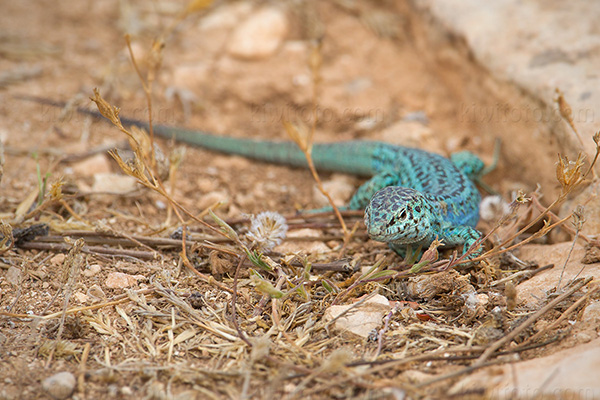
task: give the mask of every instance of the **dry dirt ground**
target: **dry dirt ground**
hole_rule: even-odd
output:
[[[162,62],[152,86],[154,122],[244,137],[286,139],[283,121],[311,124],[314,103],[309,55],[315,38],[322,38],[317,102],[320,116],[315,135],[317,141],[372,139],[419,147],[446,155],[468,148],[490,164],[496,137],[512,129],[517,136],[528,128],[498,121],[498,131],[481,131],[473,105],[497,104],[478,91],[491,81],[483,69],[471,63],[459,40],[436,37],[405,2],[287,1],[283,2],[223,1],[181,18],[186,1],[74,1],[3,2],[0,18],[0,135],[5,146],[0,202],[2,219],[15,230],[43,224],[50,232],[5,244],[0,260],[0,398],[49,398],[42,380],[66,370],[77,377],[74,398],[347,398],[443,397],[454,382],[465,375],[483,351],[546,303],[526,303],[515,299],[513,283],[490,284],[518,271],[544,266],[548,260],[523,265],[501,257],[434,276],[434,283],[405,274],[392,281],[359,282],[361,267],[383,262],[379,268],[397,272],[407,268],[383,245],[366,240],[360,216],[347,216],[346,222],[358,230],[346,246],[334,217],[289,219],[290,234],[300,237],[286,241],[270,255],[275,269],[243,263],[234,279],[243,248],[184,214],[190,232],[186,266],[181,257],[181,223],[163,195],[127,180],[105,149],[122,148],[122,157],[131,157],[124,134],[110,124],[58,108],[14,98],[19,95],[39,96],[89,107],[94,87],[125,116],[146,119],[147,103],[142,84],[132,65],[123,34],[129,33],[142,75],[146,76],[153,39],[163,36]],[[171,197],[192,214],[215,226],[205,209],[211,207],[238,232],[247,245],[248,215],[270,210],[293,217],[297,210],[323,206],[309,172],[217,154],[187,146],[178,171],[165,186]],[[395,302],[376,333],[365,338],[337,332],[323,317],[331,303],[349,304],[374,291]],[[486,362],[536,358],[577,344],[573,334],[587,328],[564,323],[526,343],[527,338],[549,325],[532,325],[511,342],[516,351],[501,358],[490,357]],[[501,156],[498,167],[484,179],[509,202],[517,188],[529,193],[539,181],[548,182],[545,205],[559,192],[554,171],[508,165]],[[243,40],[235,31],[251,17],[280,25],[264,34],[277,46],[240,53]],[[345,200],[361,181],[356,177],[322,174],[335,199]],[[554,321],[578,299],[585,300],[568,312],[574,320],[590,298],[577,291],[545,316]],[[554,157],[554,149],[541,145],[531,136],[532,158]],[[158,141],[166,155],[178,146],[166,140]],[[443,42],[435,52],[423,50],[429,41]],[[494,220],[479,225],[487,233],[494,225]],[[534,212],[517,221],[523,227]],[[77,251],[80,236],[88,246]]]

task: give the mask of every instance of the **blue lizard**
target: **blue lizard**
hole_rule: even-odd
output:
[[[349,202],[348,209],[365,209],[364,219],[369,237],[374,240],[388,243],[393,250],[403,255],[407,246],[426,247],[435,239],[441,240],[445,246],[463,245],[463,254],[482,236],[475,228],[479,218],[480,195],[473,182],[482,174],[484,163],[470,151],[453,154],[450,159],[423,150],[370,141],[351,141],[325,144],[315,144],[312,149],[312,158],[317,169],[341,172],[370,177],[356,192]],[[306,167],[307,163],[304,155],[294,143],[237,138],[217,135],[202,131],[155,125],[154,134],[211,150],[238,155],[267,162],[292,166]],[[138,120],[121,118],[121,122],[148,129],[148,124]],[[65,104],[46,99],[26,97],[26,99],[56,106]],[[79,112],[100,116],[98,112],[79,108]],[[474,251],[470,257],[476,256],[481,251]]]

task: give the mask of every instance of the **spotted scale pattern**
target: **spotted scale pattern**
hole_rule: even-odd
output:
[[[386,185],[382,185],[373,193],[356,193],[360,198],[359,204],[369,197],[365,211],[365,223],[369,236],[374,240],[386,242],[397,252],[402,253],[407,245],[425,248],[436,238],[448,246],[463,245],[463,252],[467,251],[482,235],[474,229],[479,217],[480,195],[470,177],[475,178],[483,168],[483,163],[471,153],[464,153],[456,159],[456,163],[441,156],[420,150],[381,144],[374,154],[373,163],[375,171],[382,171],[370,179],[376,181],[378,176],[385,176]],[[394,174],[396,178],[395,182],[391,183],[390,174]],[[481,251],[474,251],[470,257],[478,255]],[[361,189],[374,186],[364,185]]]

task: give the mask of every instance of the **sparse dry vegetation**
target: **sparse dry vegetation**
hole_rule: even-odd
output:
[[[189,196],[200,196],[191,178],[180,171],[195,162],[185,152],[156,139],[153,133],[153,98],[170,37],[187,28],[186,21],[206,12],[212,2],[195,0],[183,7],[154,39],[143,63],[136,59],[131,37],[124,39],[149,111],[149,132],[121,124],[120,109],[95,90],[91,99],[103,116],[128,138],[129,153],[117,148],[109,152],[122,172],[138,182],[137,190],[130,195],[85,192],[57,173],[60,163],[73,154],[62,154],[57,158],[38,151],[34,169],[26,171],[36,183],[36,190],[12,192],[2,203],[0,281],[2,375],[23,392],[49,371],[67,370],[77,375],[77,398],[136,397],[153,399],[222,398],[248,399],[253,398],[428,398],[445,395],[451,383],[480,368],[534,357],[559,346],[578,326],[574,322],[591,299],[598,298],[598,284],[586,275],[557,282],[554,291],[535,304],[518,303],[517,284],[553,267],[521,261],[512,254],[521,246],[543,238],[560,226],[576,241],[599,247],[597,241],[581,233],[585,218],[581,207],[560,219],[554,212],[571,193],[588,183],[600,150],[600,133],[595,134],[596,155],[586,160],[581,154],[572,162],[565,153],[558,157],[556,175],[561,190],[556,198],[539,199],[544,190],[517,194],[505,214],[494,224],[484,227],[486,235],[477,245],[487,249],[479,258],[467,259],[474,249],[460,257],[433,244],[420,259],[403,262],[384,246],[366,242],[360,212],[338,211],[311,162],[311,145],[318,134],[323,55],[328,50],[320,43],[310,48],[307,67],[311,75],[310,126],[298,121],[285,121],[285,129],[306,155],[312,176],[334,209],[334,213],[294,214],[292,208],[254,210],[287,212],[285,221],[276,212],[249,217],[244,209],[232,216],[220,211],[220,200],[200,209]],[[353,305],[343,313],[349,316],[379,293],[393,302],[378,327],[366,339],[335,329],[336,319],[325,316],[333,305]],[[401,33],[382,25],[382,14],[352,8],[345,2],[335,2],[334,9],[354,16],[387,40],[396,40]],[[274,252],[285,233],[308,228],[320,232],[320,237],[287,237],[284,241],[330,246],[331,252]],[[0,178],[17,166],[4,163],[4,150],[0,155]],[[571,109],[561,93],[557,100],[564,119]],[[107,285],[110,277],[129,280],[126,285]],[[415,380],[405,371],[419,371],[428,375]],[[11,153],[11,157],[32,160],[28,155]],[[567,121],[577,133],[573,119]]]

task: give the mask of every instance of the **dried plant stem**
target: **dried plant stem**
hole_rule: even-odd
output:
[[[247,344],[252,349],[252,344],[242,330],[238,323],[237,318],[237,304],[236,306],[237,298],[237,290],[238,276],[242,265],[246,258],[246,254],[243,254],[240,258],[240,260],[238,264],[234,275],[232,296],[231,303],[231,320],[238,334],[239,338]]]
[[[130,301],[129,297],[126,295],[121,295],[113,300],[106,302],[98,304],[87,306],[81,307],[77,307],[66,310],[65,314],[72,314],[84,311],[90,310],[90,311],[112,306]],[[62,316],[62,311],[54,313],[37,317],[43,320],[48,320],[56,318]],[[143,294],[148,295],[154,293],[155,289],[153,287],[140,290],[135,293],[139,294]],[[25,314],[19,317],[26,318],[31,318],[36,316]]]
[[[459,376],[470,373],[478,369],[490,366],[504,363],[504,361],[498,360],[491,361],[485,362],[481,364],[476,364],[445,374],[426,380],[415,385],[416,388],[422,388],[441,381],[458,377]]]
[[[563,117],[569,126],[575,134],[581,146],[581,148],[585,150],[585,146],[583,140],[575,126],[574,121],[572,115],[572,109],[564,97],[563,93],[559,88],[555,88],[555,92],[557,96],[555,100],[558,106],[560,115]]]
[[[58,201],[74,218],[81,222],[85,222],[68,204],[65,200],[61,198]]]
[[[498,245],[481,255],[475,258],[467,260],[460,260],[463,262],[475,262],[510,251],[523,245],[539,237],[544,235],[557,226],[562,224],[572,216],[571,214],[549,226],[546,226],[523,241],[508,247],[505,247],[519,236],[524,233],[530,228],[545,217],[550,211],[550,209],[564,200],[563,194],[535,218],[522,228]],[[484,241],[494,232],[500,227],[497,225],[479,241]],[[461,259],[465,258],[464,255]]]
[[[383,347],[384,336],[388,329],[389,325],[389,323],[394,313],[394,310],[390,310],[385,318],[383,328],[378,331],[378,344],[376,352],[373,358],[375,361],[379,356]]]
[[[326,197],[334,212],[341,226],[344,233],[344,241],[347,242],[351,237],[341,214],[330,195],[324,188],[321,180],[316,170],[312,157],[312,149],[314,137],[318,123],[318,109],[319,89],[321,81],[321,76],[320,72],[322,64],[322,57],[321,53],[322,41],[317,41],[312,47],[309,56],[308,64],[311,71],[312,81],[312,116],[311,127],[305,131],[300,135],[298,129],[289,122],[283,122],[287,132],[296,143],[304,154],[306,158],[309,169],[315,181],[320,192]]]
[[[82,252],[91,254],[112,256],[117,257],[129,257],[142,260],[155,260],[156,252],[152,252],[133,250],[111,248],[107,248],[103,246],[83,246]],[[62,252],[67,251],[72,247],[65,243],[53,243],[37,241],[28,241],[26,242],[20,243],[18,247],[23,249],[46,250],[57,252]]]
[[[496,252],[490,251],[485,254],[488,256],[501,254],[510,251],[546,234],[551,230],[558,226],[562,224],[572,217],[572,215],[568,215],[568,216],[556,222],[541,229],[537,232],[533,234],[529,237],[520,242],[508,247],[502,249]],[[485,256],[483,254],[481,257],[477,258],[480,259]]]
[[[305,152],[309,169],[315,181],[320,192],[325,196],[332,207],[333,211],[341,226],[344,233],[345,241],[347,237],[349,240],[349,232],[346,225],[344,220],[339,210],[335,204],[333,200],[329,194],[323,186],[319,176],[314,165],[310,152]]]
[[[63,263],[63,277],[61,282],[64,286],[64,298],[59,327],[56,337],[57,341],[61,340],[67,310],[71,296],[84,260],[82,254],[82,249],[86,242],[81,238],[73,243],[72,248]]]
[[[96,225],[96,228],[103,232],[107,232],[111,236],[124,238],[129,241],[136,245],[156,253],[156,260],[162,256],[154,251],[156,250],[146,244],[142,241],[139,240],[134,236],[122,231],[118,231],[115,229],[103,223]]]
[[[491,287],[497,286],[509,282],[514,281],[522,277],[528,279],[539,273],[553,268],[555,264],[549,264],[542,267],[540,267],[534,270],[527,270],[519,271],[504,278],[492,282],[488,285]]]
[[[181,214],[183,212],[198,223],[223,236],[228,237],[223,232],[198,218],[181,205],[168,193],[156,172],[157,167],[155,158],[152,117],[152,85],[156,73],[160,67],[161,57],[162,41],[155,41],[150,54],[150,67],[146,81],[141,73],[132,51],[130,36],[125,36],[132,62],[143,86],[149,109],[149,119],[150,151],[152,155],[149,177],[144,173],[145,161],[141,151],[140,145],[130,132],[123,127],[119,117],[119,109],[106,102],[95,89],[93,100],[96,104],[101,114],[108,119],[136,143],[136,164],[131,166],[123,162],[119,155],[113,152],[111,154],[125,173],[134,177],[144,186],[157,192],[165,198],[176,214],[183,227],[182,249],[180,255],[185,266],[205,282],[228,292],[233,292],[230,288],[199,272],[192,266],[186,254],[186,246],[187,226]]]
[[[545,327],[523,342],[519,344],[516,348],[519,349],[527,346],[532,342],[539,338],[547,332],[552,330],[560,324],[572,313],[577,309],[585,302],[587,301],[600,290],[600,286],[596,286],[586,293],[562,313],[561,316],[549,325]]]
[[[85,380],[86,366],[89,354],[91,348],[91,344],[89,342],[85,344],[80,361],[78,375],[77,379],[77,383],[78,391],[81,396],[85,396]]]
[[[600,131],[599,131],[594,134],[593,139],[596,145],[595,154],[593,159],[587,171],[583,174],[583,178],[586,178],[589,174],[592,171],[593,175],[594,180],[597,179],[597,175],[594,169],[593,168],[597,161],[600,154]]]
[[[485,363],[489,357],[501,347],[511,341],[530,326],[548,311],[552,309],[558,304],[590,282],[592,277],[582,280],[578,283],[573,285],[568,291],[562,294],[551,301],[545,306],[541,308],[534,313],[522,323],[501,339],[498,340],[488,347],[478,359],[474,365],[481,365]]]
[[[181,250],[180,254],[182,261],[186,268],[196,275],[202,280],[207,283],[220,289],[235,294],[237,290],[233,290],[228,287],[220,282],[216,281],[214,277],[203,274],[195,269],[190,262],[187,256],[187,248],[186,244],[187,230],[187,225],[183,224],[182,241]],[[174,204],[178,206],[172,208],[181,222],[183,219],[178,208],[179,206],[191,216],[192,214],[188,212],[181,206],[180,206],[173,200]],[[202,221],[202,223],[210,227],[220,233],[223,234],[223,233],[210,225]],[[171,199],[171,196],[166,195],[167,199]]]
[[[589,238],[588,236],[580,232],[579,233],[573,228],[568,225],[561,227],[568,232],[573,236],[577,235],[578,238],[583,240],[587,243],[592,243],[595,241]],[[542,211],[546,209],[539,201],[536,196],[532,197],[532,202],[535,207]],[[548,216],[554,221],[560,220],[560,217],[551,211],[548,211]]]
[[[131,46],[131,38],[129,34],[125,34],[125,39],[132,63],[142,85],[146,97],[148,109],[148,128],[150,140],[151,164],[152,169],[156,172],[156,161],[154,149],[154,137],[152,107],[152,88],[154,75],[155,74],[149,71],[147,75],[147,80],[144,78],[138,65]]]
[[[575,236],[572,241],[569,251],[565,260],[562,267],[558,282],[556,286],[556,291],[560,290],[560,288],[564,274],[567,264],[571,257],[574,248],[577,241],[580,230],[578,229]]]

